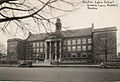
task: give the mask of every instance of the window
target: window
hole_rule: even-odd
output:
[[[82,50],[86,51],[84,50],[86,50],[86,46],[82,46]]]
[[[79,53],[77,55],[79,58],[81,54]]]
[[[77,54],[76,53],[72,53],[72,57],[77,57]]]
[[[65,53],[63,57],[66,57]]]
[[[68,40],[67,43],[69,45],[71,45],[71,40]]]
[[[73,46],[72,49],[72,51],[76,51],[76,46]]]
[[[83,53],[83,57],[86,57],[86,53]]]
[[[40,47],[43,47],[43,42],[40,42]]]
[[[71,47],[68,47],[68,51],[71,51]]]
[[[86,44],[86,39],[84,37],[82,40],[82,44]]]
[[[81,44],[81,39],[78,39],[77,42],[77,44]]]
[[[86,55],[83,55],[83,57],[86,57]]]
[[[92,43],[91,38],[88,38],[88,44]]]
[[[76,44],[76,40],[72,40],[72,45],[75,45]]]
[[[39,53],[39,48],[38,49],[37,47],[36,52]]]
[[[90,44],[88,47],[88,50],[92,50],[92,46]]]
[[[40,48],[40,52],[43,52],[43,48]]]
[[[35,59],[36,59],[36,54],[33,54],[32,58]]]
[[[63,51],[66,51],[66,47],[63,47]]]
[[[39,47],[39,42],[37,42],[36,45],[36,47]]]
[[[88,54],[88,57],[91,58],[91,54]]]
[[[64,41],[63,44],[66,45],[66,41]]]
[[[35,41],[33,44],[33,47],[37,46],[36,45]]]
[[[37,58],[39,55],[40,54],[36,54]]]
[[[87,53],[83,53],[82,57],[83,55],[83,57],[87,57]]]
[[[36,51],[36,49],[34,47],[33,50],[34,54]]]
[[[77,46],[77,51],[81,51],[81,46]]]
[[[71,55],[72,54],[68,53],[68,57],[71,57]]]

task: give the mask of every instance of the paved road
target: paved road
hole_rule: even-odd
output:
[[[0,67],[0,80],[5,81],[9,80],[10,81],[33,81],[50,82],[107,82],[111,81],[115,82],[116,81],[120,81],[120,69],[106,69],[92,68],[88,68],[82,67],[76,68],[68,67],[70,68],[59,67],[43,68],[45,67],[37,68],[26,68],[10,67]]]

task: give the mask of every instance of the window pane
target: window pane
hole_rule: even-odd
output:
[[[37,47],[36,52],[39,53],[39,48],[38,49]]]
[[[91,43],[91,38],[88,38],[88,43]]]
[[[43,52],[43,48],[40,48],[40,52]]]
[[[68,47],[68,51],[71,51],[71,47]]]
[[[83,57],[86,57],[87,54],[85,53],[83,53]]]
[[[76,55],[79,57],[82,55],[79,53]]]
[[[71,45],[71,40],[68,40],[67,43],[69,45]]]
[[[82,44],[86,44],[86,39],[84,37],[82,40]]]
[[[33,50],[34,54],[36,51],[36,49],[34,47]]]
[[[33,44],[33,47],[37,46],[36,45],[35,41]]]
[[[40,42],[40,47],[43,47],[43,42]]]
[[[72,51],[76,51],[76,46],[73,46],[72,49]]]
[[[66,41],[64,41],[63,44],[66,45]]]
[[[39,42],[35,43],[38,45],[35,46],[39,47]]]
[[[63,51],[66,51],[66,47],[63,47]]]
[[[88,47],[88,50],[92,50],[92,46],[90,44]]]
[[[81,44],[81,39],[78,39],[77,42],[77,44]]]
[[[77,46],[77,51],[81,51],[81,46]]]
[[[76,40],[72,40],[72,44],[75,45],[76,44]]]
[[[82,50],[86,50],[86,46],[82,46]]]

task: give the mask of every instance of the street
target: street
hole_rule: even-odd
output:
[[[78,68],[72,67],[48,67],[50,68],[45,67],[33,68],[27,68],[11,67],[0,67],[0,80],[3,81],[31,81],[49,82],[107,82],[111,81],[115,82],[120,81],[120,69],[105,69],[95,68],[79,67]]]

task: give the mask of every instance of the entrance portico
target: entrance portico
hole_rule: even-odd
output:
[[[46,49],[45,53],[46,51],[45,56],[45,60],[60,60],[61,58],[61,49],[62,39],[49,39],[45,40],[45,51]]]

